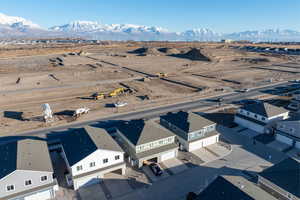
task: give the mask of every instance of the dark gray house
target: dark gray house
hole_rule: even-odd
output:
[[[133,121],[124,122],[117,127],[117,135],[124,145],[124,149],[129,156],[130,163],[134,166],[141,167],[145,161],[150,160],[157,162],[161,162],[168,159],[176,157],[178,152],[178,145],[175,144],[175,136],[172,132],[161,126],[157,123],[151,120],[150,121],[138,120],[131,120]]]
[[[205,118],[199,115],[192,112],[185,112],[181,111],[176,113],[169,113],[160,117],[160,124],[165,127],[172,131],[175,135],[182,148],[188,151],[193,151],[200,148],[213,144],[217,143],[219,140],[219,134],[216,130],[216,123]]]

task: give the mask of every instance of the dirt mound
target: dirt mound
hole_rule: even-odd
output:
[[[156,56],[161,55],[160,51],[156,48],[152,47],[141,47],[143,48],[139,48],[129,52],[130,53],[139,54],[141,56],[146,56],[150,55],[154,56],[152,55]]]
[[[178,49],[174,48],[161,48],[157,50],[168,55],[175,54],[179,54],[180,52]]]
[[[246,62],[254,64],[262,63],[266,62],[270,62],[270,60],[266,58],[261,58],[257,57],[259,58],[242,58],[232,60],[234,61],[239,61]]]
[[[181,58],[184,58],[192,60],[201,61],[211,61],[211,59],[201,53],[201,50],[197,48],[192,48],[192,49],[185,53],[171,55],[173,56]]]

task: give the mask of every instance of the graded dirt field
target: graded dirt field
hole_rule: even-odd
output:
[[[212,43],[154,42],[150,43],[136,42],[128,43],[124,42],[105,45],[63,45],[59,46],[35,45],[18,47],[17,45],[0,49],[0,121],[1,135],[11,135],[17,132],[48,126],[53,126],[68,123],[75,120],[71,115],[76,108],[89,107],[92,111],[76,120],[85,120],[103,117],[117,113],[132,111],[184,101],[230,92],[239,89],[260,86],[271,82],[293,79],[300,71],[300,61],[299,56],[293,56],[266,54],[242,51],[220,43]],[[97,92],[107,94],[118,88],[124,88],[130,91],[119,96],[96,100],[92,99],[91,95]],[[48,103],[55,114],[53,122],[47,124],[42,121],[42,103]],[[128,103],[128,105],[117,109],[112,105],[119,101]]]

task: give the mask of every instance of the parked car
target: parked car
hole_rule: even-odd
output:
[[[151,170],[154,174],[154,175],[159,176],[160,176],[164,173],[163,172],[160,166],[156,163],[151,163],[149,166]]]
[[[240,90],[238,91],[240,92],[249,92],[251,90],[247,88],[245,88]]]

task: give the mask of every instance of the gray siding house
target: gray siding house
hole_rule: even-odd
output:
[[[56,181],[53,177],[53,169],[48,149],[47,142],[27,139],[4,144],[0,146],[0,200],[22,200],[26,199],[35,200],[33,199],[43,200],[50,199],[55,197],[55,192],[58,188]]]
[[[143,166],[144,162],[150,160],[156,162],[160,162],[176,157],[178,152],[178,146],[175,142],[175,136],[172,132],[161,126],[157,123],[151,120],[147,121],[141,120],[134,120],[130,121],[124,122],[116,127],[117,131],[116,135],[123,144],[124,151],[129,155],[129,160],[132,166],[135,166],[139,168]]]
[[[297,116],[294,116],[285,120],[277,122],[276,126],[275,133],[276,140],[297,148],[300,149],[300,115],[295,115]]]
[[[169,113],[165,115],[160,117],[160,124],[175,133],[182,149],[189,151],[193,151],[200,148],[213,144],[217,143],[219,140],[219,134],[216,130],[216,123],[209,120],[197,114],[190,112],[185,112],[181,111],[176,113]]]

